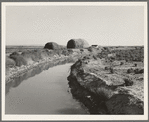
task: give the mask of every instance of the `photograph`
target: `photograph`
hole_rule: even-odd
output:
[[[1,92],[2,100],[2,109],[1,116],[2,120],[21,120],[25,121],[32,120],[148,120],[148,46],[147,15],[148,13],[147,2],[130,2],[125,2],[2,2],[1,5],[2,36],[1,45],[2,50],[1,54],[2,64],[2,70],[1,74],[2,78],[2,88]]]

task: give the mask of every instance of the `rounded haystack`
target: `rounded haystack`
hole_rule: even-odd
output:
[[[61,46],[54,42],[49,42],[48,44],[47,42],[44,48],[46,49],[50,49],[54,50],[57,49],[61,49]]]
[[[72,39],[70,40],[69,40],[67,44],[67,48],[85,48],[89,47],[89,45],[87,41],[83,39]]]

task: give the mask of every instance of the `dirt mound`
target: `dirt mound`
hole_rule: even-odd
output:
[[[10,58],[14,60],[16,62],[16,66],[20,66],[28,64],[27,63],[23,56],[20,54],[16,52],[15,52],[11,54],[10,53]]]
[[[84,48],[89,47],[89,45],[87,41],[83,39],[72,39],[70,40],[69,40],[67,44],[67,48]]]

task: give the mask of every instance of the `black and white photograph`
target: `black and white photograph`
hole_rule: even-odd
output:
[[[2,120],[86,120],[148,120],[148,63],[147,58],[148,54],[147,27],[147,2],[130,2],[125,2],[2,2],[2,42],[1,40],[2,48],[2,115]]]

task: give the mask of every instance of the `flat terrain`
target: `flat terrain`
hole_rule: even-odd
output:
[[[45,46],[6,46],[6,53],[11,54],[9,53],[16,52],[22,52],[28,50],[41,49]]]

